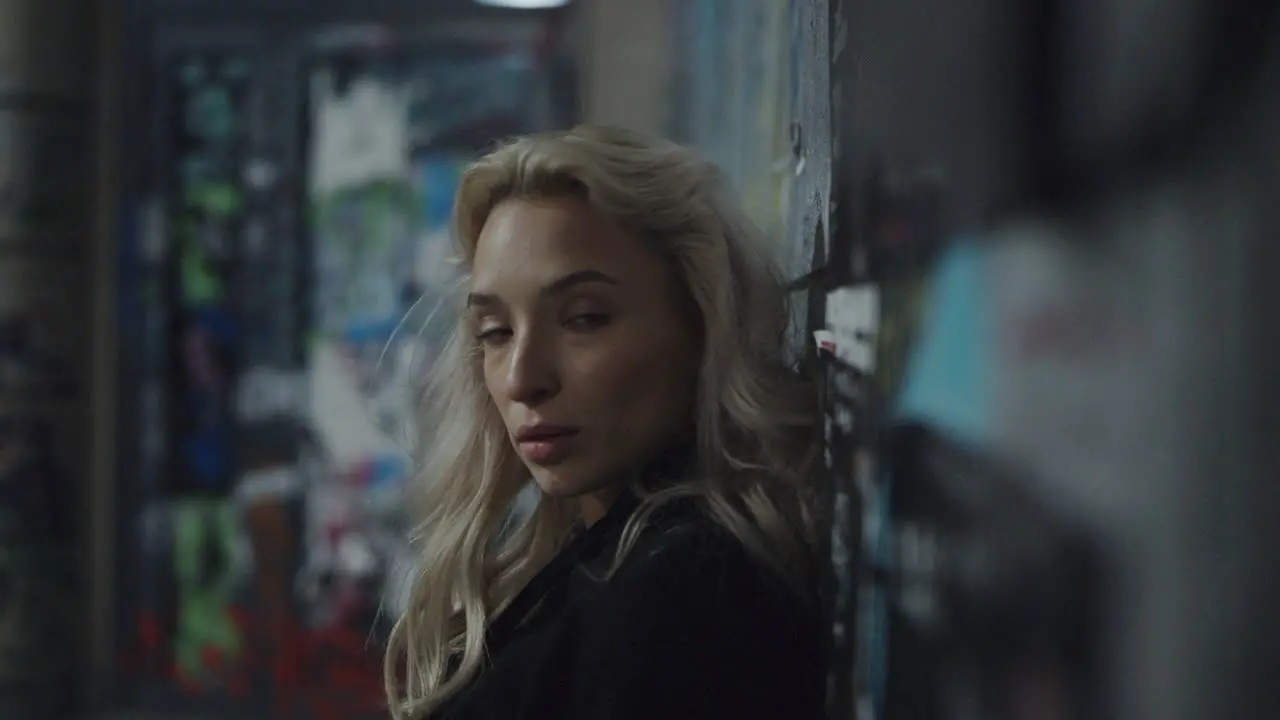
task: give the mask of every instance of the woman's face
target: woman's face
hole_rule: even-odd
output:
[[[684,300],[671,270],[636,238],[575,197],[541,201],[507,200],[492,210],[479,236],[467,305],[482,354],[485,385],[517,451],[544,493],[581,499],[584,517],[590,523],[601,515],[636,469],[655,453],[691,429],[700,352],[699,326],[691,303]]]

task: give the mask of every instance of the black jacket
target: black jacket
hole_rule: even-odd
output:
[[[822,716],[825,679],[820,624],[789,589],[750,556],[736,540],[704,517],[690,500],[672,504],[643,531],[618,571],[607,582],[600,579],[611,563],[624,525],[637,503],[625,496],[598,522],[572,541],[493,624],[488,633],[489,663],[473,683],[432,715],[432,720],[521,719],[588,720],[739,720],[744,719],[815,720]]]

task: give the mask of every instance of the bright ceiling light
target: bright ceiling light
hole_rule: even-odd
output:
[[[475,0],[478,4],[487,6],[517,9],[548,9],[555,8],[567,5],[572,0]]]

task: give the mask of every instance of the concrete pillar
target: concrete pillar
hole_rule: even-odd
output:
[[[664,0],[580,0],[582,4],[583,53],[581,62],[582,96],[585,122],[620,126],[661,135],[666,130],[667,114],[669,58]]]
[[[97,0],[86,24],[92,31],[92,38],[85,42],[95,73],[88,79],[94,164],[88,174],[94,185],[88,236],[93,249],[84,255],[90,266],[88,275],[91,306],[85,320],[90,328],[87,418],[88,426],[86,455],[89,466],[85,473],[80,507],[84,509],[83,554],[79,563],[84,572],[85,594],[83,673],[73,688],[80,691],[86,712],[95,710],[110,693],[115,683],[117,656],[114,650],[115,588],[117,430],[119,425],[116,402],[117,373],[116,312],[117,213],[120,184],[122,81],[121,75],[122,36],[127,0]]]
[[[58,718],[69,712],[84,645],[83,572],[76,559],[82,532],[88,401],[87,359],[90,353],[89,212],[91,186],[90,89],[87,85],[93,12],[89,0],[0,0],[0,689],[0,717],[14,720]]]

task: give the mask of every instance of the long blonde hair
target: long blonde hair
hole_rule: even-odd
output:
[[[655,508],[679,496],[696,496],[711,518],[743,543],[748,552],[803,594],[812,586],[815,558],[809,469],[816,446],[814,395],[786,363],[787,296],[768,244],[735,204],[721,172],[689,148],[618,128],[579,127],[516,139],[475,162],[461,179],[454,207],[454,225],[463,267],[470,266],[485,218],[498,203],[509,198],[537,199],[576,194],[646,242],[674,267],[699,311],[705,335],[697,403],[697,478],[645,496],[626,527],[615,563],[620,561]],[[396,720],[422,718],[473,680],[483,664],[485,628],[562,546],[576,525],[572,505],[541,493],[535,509],[507,533],[508,508],[529,478],[485,389],[473,339],[458,307],[459,322],[429,378],[423,420],[438,418],[420,463],[424,516],[413,538],[420,562],[407,609],[391,633],[385,666],[386,691]]]

